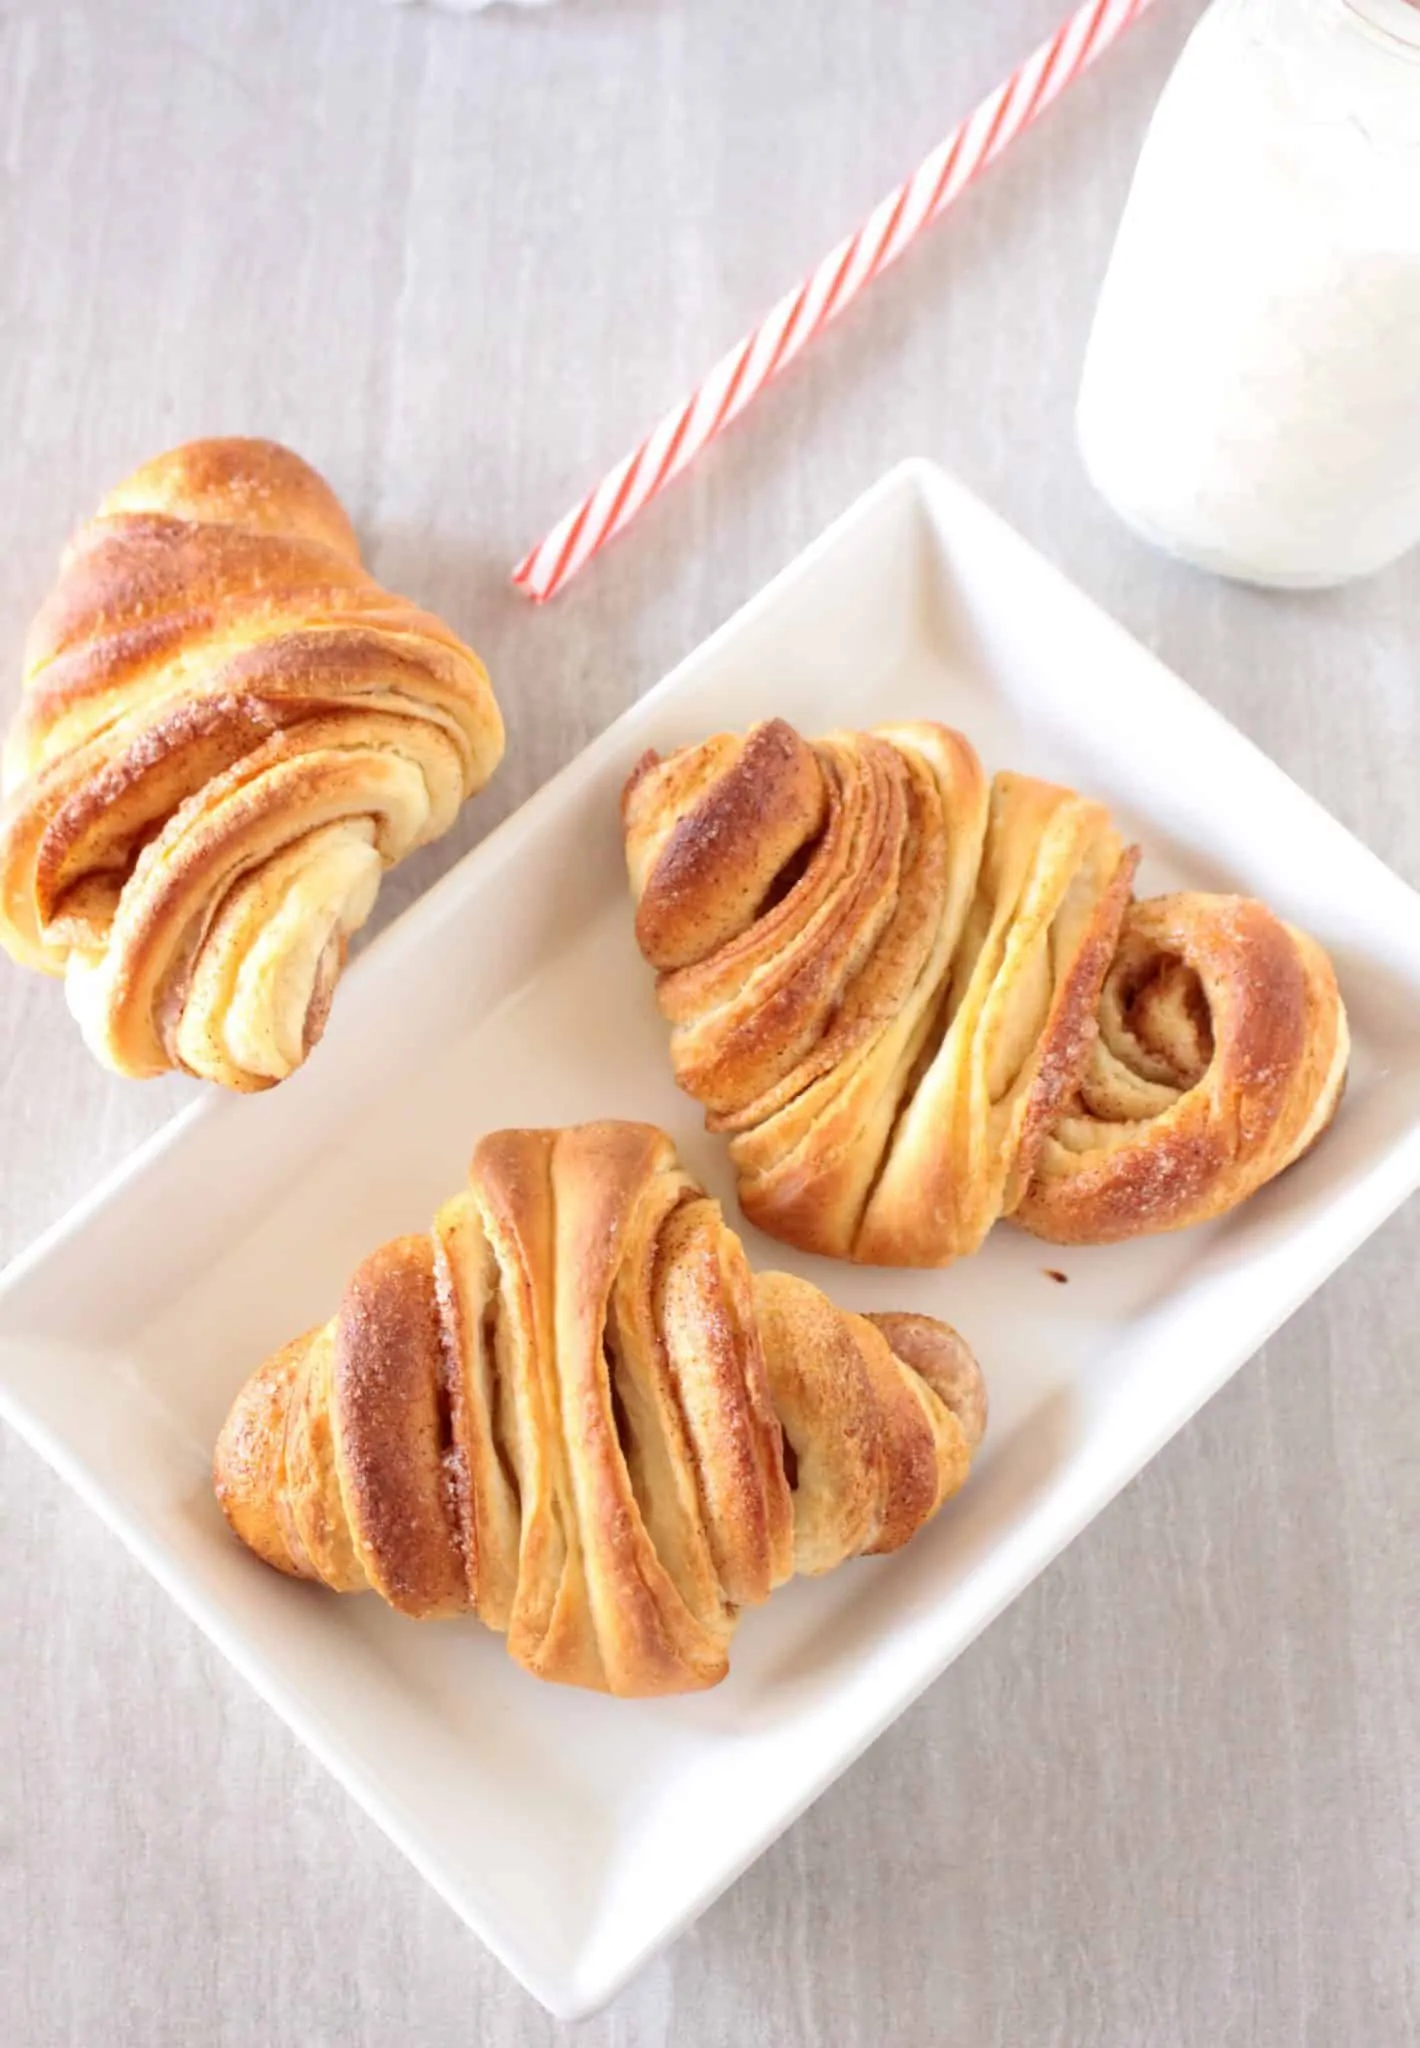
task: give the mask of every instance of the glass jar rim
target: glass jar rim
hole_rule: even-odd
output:
[[[1342,0],[1343,7],[1376,37],[1407,55],[1420,55],[1420,0]]]

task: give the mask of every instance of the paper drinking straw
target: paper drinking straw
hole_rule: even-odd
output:
[[[832,249],[811,273],[720,359],[693,393],[666,415],[517,565],[513,581],[535,602],[547,601],[695,459],[812,340],[957,199],[961,192],[1152,4],[1152,0],[1087,0],[931,152],[912,175],[880,201],[859,229]]]

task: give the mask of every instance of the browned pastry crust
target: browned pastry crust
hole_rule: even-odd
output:
[[[967,740],[939,724],[907,724],[807,742],[780,720],[637,763],[624,792],[623,816],[639,946],[655,968],[678,1083],[706,1107],[708,1127],[729,1133],[744,1214],[771,1234],[805,1249],[886,1265],[939,1266],[975,1250],[1001,1215],[1060,1242],[1099,1242],[1192,1223],[1232,1207],[1303,1151],[1331,1117],[1345,1076],[1347,1029],[1332,970],[1319,948],[1256,904],[1199,894],[1131,903],[1137,851],[1125,847],[1101,806],[1055,786],[1007,773],[988,780]]]
[[[129,477],[75,536],[27,641],[24,695],[5,747],[0,833],[0,943],[21,963],[63,976],[92,1049],[120,1073],[149,1076],[178,1066],[241,1090],[267,1087],[293,1070],[321,1033],[351,934],[370,912],[383,870],[440,833],[498,763],[504,734],[483,665],[445,624],[385,590],[362,568],[353,529],[327,485],[292,452],[267,441],[213,439],[172,450]]]
[[[466,1189],[441,1209],[430,1236],[394,1240],[360,1266],[331,1322],[268,1359],[239,1395],[217,1444],[213,1481],[235,1533],[273,1567],[347,1592],[371,1587],[401,1612],[420,1617],[473,1613],[506,1635],[510,1654],[538,1677],[623,1694],[678,1693],[722,1678],[738,1609],[761,1601],[794,1572],[822,1573],[850,1556],[899,1548],[963,1482],[985,1426],[985,1392],[974,1359],[954,1331],[922,1315],[869,1319],[839,1310],[806,1281],[773,1272],[754,1278],[718,1208],[679,1167],[670,1140],[650,1126],[604,1122],[567,1130],[498,1132],[476,1148]]]
[[[1097,1034],[1074,1096],[1039,1151],[1014,1219],[1042,1238],[1064,1243],[1102,1243],[1201,1222],[1226,1212],[1311,1147],[1335,1114],[1344,1085],[1349,1046],[1346,1020],[1330,961],[1316,943],[1249,899],[1183,893],[1132,904],[1102,993]]]

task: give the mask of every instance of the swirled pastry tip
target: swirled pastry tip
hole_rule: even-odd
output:
[[[1103,1243],[1205,1221],[1234,1207],[1311,1147],[1332,1119],[1343,1092],[1349,1052],[1347,1023],[1330,960],[1316,943],[1252,899],[1184,892],[1132,904],[1102,993],[1097,1036],[1074,1096],[1041,1148],[1015,1218],[1036,1235],[1061,1243]]]
[[[5,748],[0,831],[0,942],[20,963],[65,977],[70,1002],[95,1053],[119,1073],[146,1077],[177,1067],[241,1090],[269,1087],[299,1066],[323,1029],[350,938],[370,913],[384,870],[448,828],[461,802],[485,782],[502,753],[502,722],[482,663],[444,623],[383,589],[362,567],[353,529],[327,484],[296,455],[269,441],[200,440],[151,461],[113,491],[65,550],[59,578],[28,635],[23,699]]]
[[[899,1548],[964,1481],[985,1425],[985,1395],[976,1361],[954,1331],[924,1315],[863,1317],[840,1311],[807,1282],[782,1273],[751,1277],[740,1242],[653,1127],[605,1122],[566,1130],[497,1132],[476,1148],[466,1188],[441,1209],[430,1235],[388,1243],[357,1269],[331,1322],[272,1356],[239,1394],[215,1450],[215,1490],[235,1533],[270,1566],[344,1592],[372,1588],[400,1612],[422,1618],[472,1613],[506,1635],[510,1654],[538,1677],[623,1694],[677,1693],[720,1680],[739,1609],[763,1602],[792,1572],[823,1573],[850,1556]]]
[[[1321,949],[1255,904],[1194,894],[1131,905],[1137,850],[1126,847],[1102,806],[1054,785],[1006,772],[988,780],[967,740],[942,726],[918,722],[806,741],[778,720],[637,763],[622,799],[638,944],[656,969],[677,1080],[729,1139],[744,1213],[768,1232],[808,1250],[885,1265],[939,1266],[976,1249],[1002,1215],[1062,1241],[1093,1242],[1178,1226],[1227,1209],[1292,1160],[1326,1123],[1338,1097],[1347,1059],[1346,1018]]]

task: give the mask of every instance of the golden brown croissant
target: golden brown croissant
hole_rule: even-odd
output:
[[[482,663],[443,623],[383,589],[362,567],[353,530],[328,486],[291,451],[261,440],[197,441],[158,458],[120,485],[68,545],[58,581],[30,630],[23,702],[5,748],[0,834],[0,942],[20,963],[65,976],[69,1000],[95,1053],[118,1072],[147,1077],[176,1066],[244,1091],[269,1086],[297,1068],[322,1030],[350,936],[370,914],[383,870],[448,828],[462,800],[484,784],[502,754],[503,725]]]
[[[924,1315],[863,1317],[838,1310],[809,1283],[780,1273],[751,1276],[739,1241],[654,1127],[611,1122],[570,1129],[498,1132],[477,1146],[467,1188],[440,1211],[431,1235],[390,1242],[357,1270],[332,1321],[271,1357],[239,1395],[215,1451],[215,1490],[237,1535],[272,1566],[346,1592],[372,1587],[401,1612],[420,1617],[476,1613],[530,1672],[547,1679],[633,1696],[698,1689],[721,1679],[739,1607],[760,1602],[793,1572],[822,1573],[850,1556],[899,1548],[963,1482],[985,1425],[985,1392],[974,1358],[952,1330]]]
[[[770,1234],[808,1250],[886,1265],[939,1266],[975,1250],[1000,1215],[1056,1241],[1097,1242],[1182,1226],[1229,1209],[1305,1150],[1332,1114],[1344,1077],[1349,1040],[1334,976],[1322,950],[1255,902],[1196,894],[1131,903],[1135,862],[1100,805],[1049,784],[1005,773],[989,781],[964,737],[929,722],[832,735],[812,745],[780,719],[637,764],[622,805],[639,946],[655,968],[678,1083],[706,1107],[709,1128],[729,1133],[744,1214]]]

